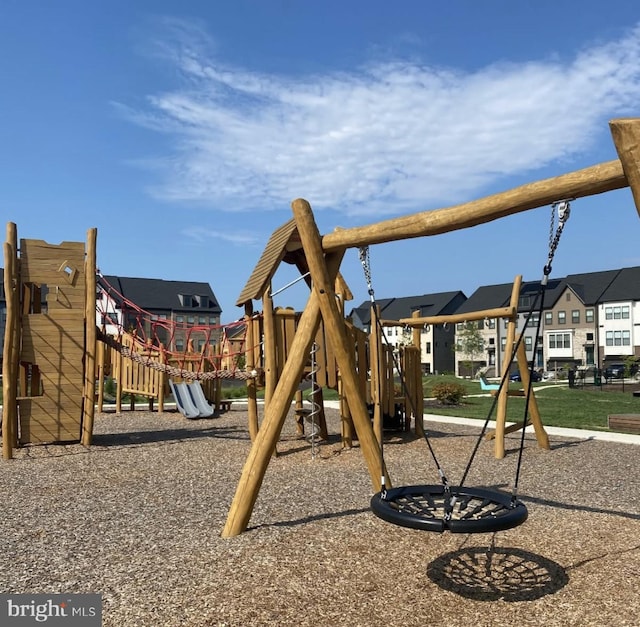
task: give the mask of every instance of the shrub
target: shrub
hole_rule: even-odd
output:
[[[433,386],[432,392],[434,397],[441,403],[447,405],[458,405],[465,393],[465,387],[457,383],[444,383],[439,383]]]

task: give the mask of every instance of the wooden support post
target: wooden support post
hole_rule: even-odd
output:
[[[512,290],[510,304],[513,313],[509,319],[501,373],[501,377],[507,377],[510,369],[513,355],[513,348],[515,339],[517,318],[517,307],[522,281],[522,276],[518,274],[515,278]],[[494,450],[494,456],[498,459],[503,459],[505,454],[504,445],[504,434],[507,410],[508,396],[508,383],[505,382],[500,391],[497,407],[496,422],[496,430]]]
[[[345,321],[340,313],[334,290],[334,277],[329,272],[323,253],[320,235],[309,204],[305,201],[298,199],[291,204],[312,280],[313,294],[317,295],[324,325],[325,333],[332,345],[336,360],[341,373],[345,390],[352,414],[356,431],[369,471],[375,491],[380,491],[383,476],[387,487],[391,485],[382,457],[381,448],[375,436],[363,396],[359,389],[356,373],[354,355],[349,350],[349,343]]]
[[[5,337],[3,349],[3,403],[2,426],[2,458],[6,460],[13,458],[14,441],[17,428],[17,356],[16,329],[19,325],[18,296],[17,269],[17,232],[15,223],[7,223],[7,240],[4,245],[4,279],[6,306]]]
[[[87,234],[87,247],[85,263],[85,336],[84,359],[84,399],[83,406],[81,443],[87,447],[91,445],[94,424],[95,408],[96,362],[97,329],[96,324],[96,251],[97,229],[92,227]]]
[[[528,403],[528,409],[529,419],[534,428],[537,441],[540,447],[544,449],[550,449],[549,439],[541,420],[536,398],[531,385],[529,366],[526,355],[526,350],[523,342],[519,342],[517,353],[516,353],[523,386],[525,392],[526,398],[525,402]]]
[[[421,332],[420,327],[414,326],[412,328],[412,343],[418,350],[419,371],[416,384],[419,385],[419,391],[416,397],[417,401],[419,398],[419,407],[414,408],[416,412],[415,419],[415,433],[420,436],[424,436],[424,422],[423,418],[424,410],[424,400],[422,384],[421,355],[422,357],[421,336]],[[419,318],[420,312],[417,310],[412,313],[412,318],[414,321]]]
[[[277,349],[276,345],[277,339],[275,319],[271,294],[271,285],[269,284],[262,297],[263,306],[264,342],[265,379],[264,400],[264,406],[265,412],[268,407],[277,384]]]
[[[247,371],[252,372],[255,368],[255,344],[253,316],[253,305],[252,301],[248,301],[245,305],[245,312],[244,316],[245,324],[245,367]],[[248,426],[251,439],[254,442],[258,431],[257,390],[256,378],[250,378],[246,381],[248,405]]]
[[[381,349],[381,331],[377,321],[379,316],[379,307],[373,305],[370,309],[370,338],[369,342],[370,352],[371,392],[371,396],[373,403],[373,429],[376,437],[379,443],[383,443],[383,418],[382,405],[383,353]]]
[[[104,404],[104,395],[105,361],[106,346],[103,341],[97,341],[97,362],[96,367],[98,387],[97,404],[98,412],[102,412]]]
[[[238,535],[245,530],[250,518],[269,462],[277,443],[279,436],[304,370],[305,365],[321,319],[318,295],[314,289],[301,316],[296,333],[271,401],[264,411],[264,419],[247,457],[226,522],[221,535],[226,538]],[[329,275],[336,277],[344,252],[331,255],[327,262]]]

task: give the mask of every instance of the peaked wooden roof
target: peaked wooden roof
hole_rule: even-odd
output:
[[[258,300],[262,298],[264,293],[282,261],[296,265],[301,274],[307,274],[308,266],[294,219],[291,219],[273,232],[264,250],[246,284],[236,301],[236,306],[241,306],[254,299]],[[337,280],[345,300],[351,300],[353,297],[342,276],[338,274]]]

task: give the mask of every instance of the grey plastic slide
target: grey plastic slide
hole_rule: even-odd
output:
[[[185,385],[193,403],[199,412],[199,417],[203,418],[212,416],[215,412],[215,408],[209,404],[205,396],[199,381],[194,381],[193,383]]]
[[[169,380],[170,388],[176,402],[179,412],[189,419],[194,419],[200,417],[200,411],[194,404],[186,383],[175,383],[171,380]]]

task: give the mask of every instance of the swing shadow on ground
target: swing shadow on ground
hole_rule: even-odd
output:
[[[518,548],[478,547],[466,547],[442,555],[428,565],[426,573],[428,578],[440,588],[466,598],[481,601],[496,601],[500,600],[508,602],[531,601],[556,592],[565,586],[570,580],[566,570],[559,564],[542,556]]]

